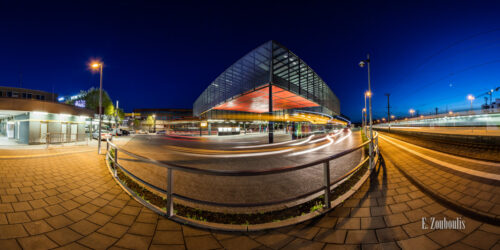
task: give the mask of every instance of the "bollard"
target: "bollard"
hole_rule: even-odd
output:
[[[324,164],[324,200],[326,209],[331,207],[330,202],[330,197],[329,199],[330,191],[330,174],[329,161],[326,161]]]
[[[173,205],[173,198],[172,194],[173,190],[173,170],[170,168],[168,168],[167,185],[167,194],[166,207],[167,217],[171,217],[172,216],[174,212]]]

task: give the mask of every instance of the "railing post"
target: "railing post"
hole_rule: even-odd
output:
[[[373,169],[373,149],[374,149],[373,145],[374,141],[373,143],[373,137],[369,142],[369,169]]]
[[[117,155],[118,153],[118,149],[116,146],[114,149],[114,177],[117,177],[117,167],[118,161],[117,163],[118,159]]]
[[[173,195],[172,197],[173,189],[173,172],[172,168],[168,168],[167,179],[167,196],[166,207],[167,217],[171,217],[172,216],[174,212],[173,205]]]
[[[46,133],[46,148],[49,148],[50,140],[50,133]]]
[[[330,175],[329,160],[328,160],[323,164],[324,168],[324,198],[325,206],[326,208],[330,208],[330,200],[329,196],[330,192]]]
[[[106,150],[109,151],[109,139],[107,139],[106,142]]]

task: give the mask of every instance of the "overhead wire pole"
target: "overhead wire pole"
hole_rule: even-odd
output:
[[[390,130],[390,103],[389,99],[390,95],[389,93],[384,94],[387,96],[387,115],[388,127],[389,132]]]

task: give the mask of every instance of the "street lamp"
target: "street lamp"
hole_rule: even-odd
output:
[[[391,119],[394,120],[395,118],[395,116],[393,115],[391,115]]]
[[[362,127],[364,128],[366,125],[366,108],[363,108],[362,111]]]
[[[413,115],[415,112],[415,110],[411,109],[410,108],[409,112],[411,115],[412,118],[413,116]]]
[[[91,67],[96,70],[99,69],[100,77],[99,99],[99,116],[98,143],[98,154],[101,154],[101,136],[102,116],[102,83],[103,67],[102,62],[95,62],[91,64]]]
[[[467,98],[470,102],[470,112],[472,112],[473,106],[472,107],[473,103],[473,102],[475,98],[474,96],[469,94],[467,97]]]
[[[369,98],[369,110],[368,108],[369,114],[369,123],[370,127],[369,128],[370,138],[369,157],[370,155],[369,166],[371,170],[373,167],[373,141],[372,120],[372,113],[371,96],[372,92],[371,91],[370,68],[370,56],[368,53],[366,59],[359,62],[359,65],[362,69],[366,63],[367,67],[368,79],[368,88],[367,95]]]

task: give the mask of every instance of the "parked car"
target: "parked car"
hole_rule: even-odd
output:
[[[122,135],[127,136],[125,135],[130,135],[130,132],[127,130],[121,129],[121,131]]]
[[[160,130],[162,131],[157,131],[157,133],[155,134],[161,135],[165,135],[166,133],[166,131],[164,130]]]
[[[121,136],[122,134],[122,130],[118,128],[119,129],[113,129],[112,131],[112,135],[115,136]]]
[[[105,130],[101,130],[101,141],[103,140],[107,140],[109,137],[109,140],[112,140],[113,136],[110,131]],[[99,136],[99,131],[97,130],[93,132],[92,137],[94,139],[98,140]]]

